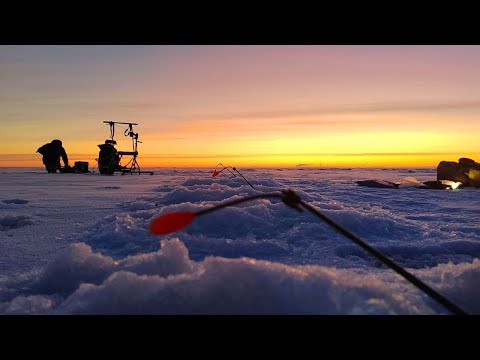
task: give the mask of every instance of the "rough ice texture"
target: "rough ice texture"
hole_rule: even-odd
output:
[[[391,272],[383,270],[374,273],[320,266],[289,265],[247,258],[231,259],[210,256],[199,262],[190,261],[185,245],[178,239],[162,240],[160,251],[152,253],[132,256],[116,261],[110,257],[95,253],[86,244],[71,244],[39,277],[31,279],[26,292],[24,280],[22,293],[10,294],[10,299],[2,303],[0,309],[7,314],[51,313],[56,314],[411,314],[448,313],[443,309],[433,304],[410,285],[396,278]],[[471,263],[440,265],[431,269],[419,271],[419,275],[434,283],[437,287],[456,300],[461,299],[460,304],[471,313],[480,313],[479,301],[480,297],[480,261],[476,260]]]
[[[306,212],[298,213],[276,200],[260,200],[225,209],[197,219],[185,229],[169,236],[155,237],[148,234],[148,225],[155,216],[172,211],[187,210],[198,211],[219,203],[258,193],[241,178],[226,174],[213,178],[209,172],[186,169],[173,174],[166,170],[159,171],[159,176],[138,177],[67,174],[54,176],[32,172],[27,174],[7,172],[0,180],[0,313],[11,314],[95,314],[99,313],[184,314],[443,314],[447,311],[325,224]],[[356,186],[355,180],[375,178],[397,181],[414,172],[419,181],[430,180],[436,172],[423,169],[334,170],[309,168],[276,170],[270,169],[240,170],[258,190],[269,192],[292,187],[302,198],[440,291],[470,313],[480,313],[480,217],[475,190],[433,191],[414,189],[370,189]],[[23,197],[29,199],[29,203],[21,203]]]
[[[6,216],[0,216],[0,231],[4,231],[12,229],[14,229],[33,224],[31,217],[23,215],[17,215],[19,216],[11,215],[13,216],[8,215]]]

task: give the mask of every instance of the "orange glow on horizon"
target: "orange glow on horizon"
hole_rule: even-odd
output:
[[[332,155],[309,154],[281,155],[235,156],[230,155],[201,157],[189,156],[139,156],[138,161],[142,168],[205,168],[212,169],[219,163],[229,166],[263,168],[275,168],[280,167],[284,168],[307,167],[357,167],[361,168],[378,167],[392,168],[399,167],[436,167],[440,161],[457,161],[461,157],[471,158],[477,161],[480,159],[480,153],[472,153],[465,152],[461,153],[427,154],[385,154],[377,155],[373,154],[345,155],[338,154]],[[4,158],[10,155],[1,155],[0,160],[0,167],[43,167],[41,156],[37,154],[37,159],[32,159],[32,155],[17,155],[11,160],[5,161]],[[97,167],[95,159],[99,155],[81,156],[74,154],[68,156],[72,167],[75,161],[88,161],[90,170]],[[126,164],[130,158],[125,156],[121,164]]]
[[[347,117],[339,116],[336,123],[313,117],[294,116],[279,120],[255,122],[243,131],[239,129],[245,119],[223,120],[204,120],[182,122],[161,133],[152,132],[145,134],[140,133],[139,155],[138,160],[141,167],[212,167],[220,162],[234,166],[263,167],[294,167],[300,164],[319,167],[435,167],[441,160],[456,161],[462,156],[480,160],[480,153],[467,144],[476,144],[480,125],[471,125],[471,132],[460,132],[455,127],[455,120],[441,119],[451,125],[448,132],[430,130],[439,117],[432,118],[411,116],[408,122],[399,116],[380,117],[376,115],[367,116],[351,114]],[[90,168],[96,167],[99,145],[108,137],[108,128],[101,128],[96,133],[92,130],[90,136],[99,141],[83,140],[69,134],[61,138],[72,166],[76,161],[88,161]],[[34,153],[46,141],[29,145],[14,143],[7,139],[6,143],[10,142],[9,152],[0,152],[0,167],[42,166],[41,155]],[[116,136],[118,150],[132,151],[132,140],[121,133]],[[125,156],[121,164],[128,162],[129,158]],[[371,132],[373,126],[377,131]]]

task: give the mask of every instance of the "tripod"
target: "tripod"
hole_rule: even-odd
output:
[[[139,124],[135,123],[116,122],[110,121],[105,121],[103,122],[109,124],[110,128],[110,141],[106,140],[112,145],[116,145],[116,141],[114,140],[115,130],[115,124],[123,124],[128,126],[124,133],[125,136],[130,136],[132,139],[132,151],[116,151],[115,154],[118,160],[118,164],[113,171],[118,171],[122,173],[122,175],[128,174],[139,173],[137,174],[145,173],[153,175],[153,172],[149,171],[141,171],[140,166],[137,160],[138,152],[138,143],[143,143],[138,140],[138,133],[133,132],[133,126]],[[123,156],[132,156],[132,157],[125,166],[119,166],[120,161]]]

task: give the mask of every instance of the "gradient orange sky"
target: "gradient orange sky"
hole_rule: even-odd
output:
[[[110,136],[105,120],[139,123],[139,164],[144,167],[214,166],[220,162],[232,166],[339,166],[436,166],[440,160],[455,160],[467,156],[480,162],[480,46],[199,46],[0,46],[0,123],[3,135],[0,144],[0,166],[42,166],[40,155],[35,153],[38,147],[56,138],[62,140],[71,161],[87,161],[94,167],[99,145]],[[131,142],[119,128],[116,137],[118,150],[130,150]]]

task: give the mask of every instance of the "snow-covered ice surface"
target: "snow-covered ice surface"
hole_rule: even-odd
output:
[[[8,314],[444,314],[448,312],[348,240],[308,213],[300,213],[275,200],[259,200],[228,208],[197,219],[185,229],[170,235],[157,237],[148,234],[148,226],[152,218],[162,213],[179,210],[199,210],[222,202],[257,193],[240,177],[225,172],[213,179],[210,169],[155,169],[155,175],[48,174],[39,168],[0,168],[0,313]],[[410,188],[400,189],[381,189],[356,186],[355,180],[380,179],[397,182],[410,175],[422,182],[436,179],[435,169],[331,169],[309,168],[281,169],[238,169],[260,192],[292,188],[305,200],[427,282],[470,313],[480,314],[480,191],[473,189],[447,191]]]

